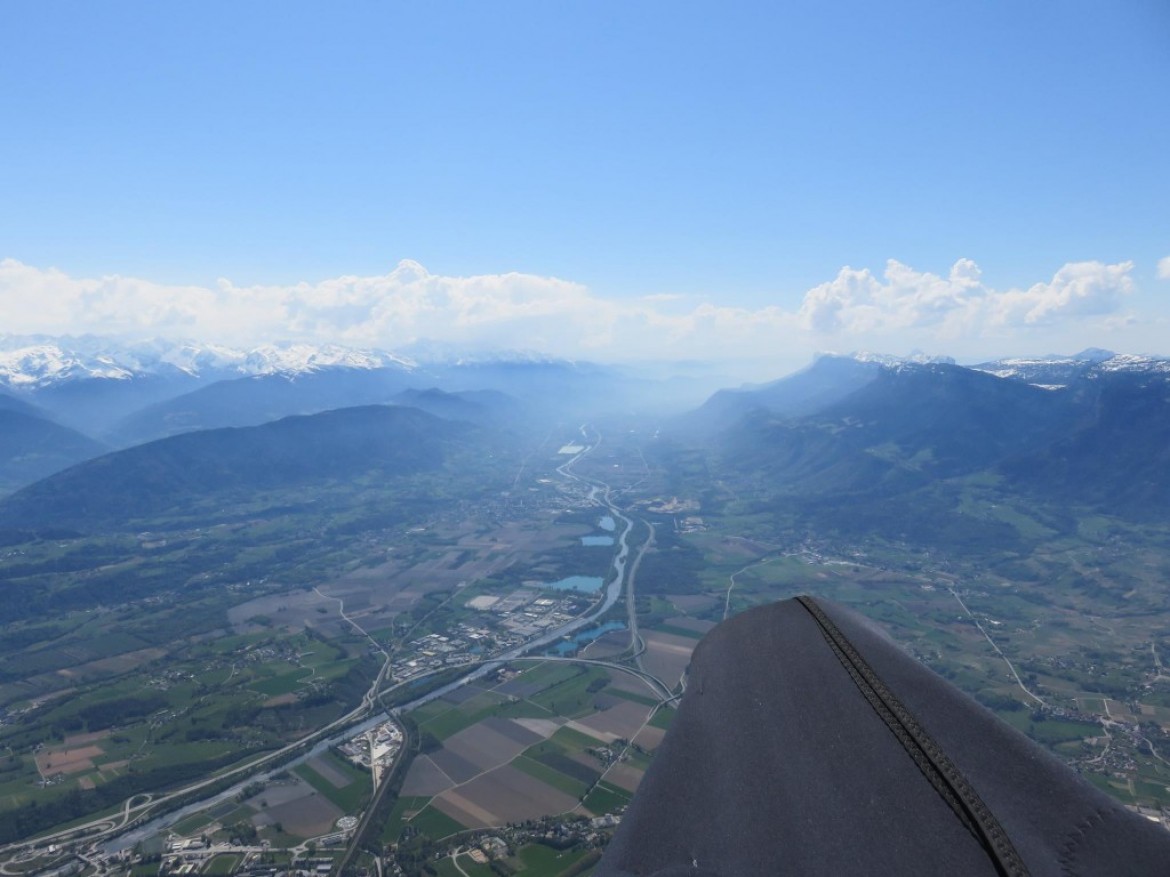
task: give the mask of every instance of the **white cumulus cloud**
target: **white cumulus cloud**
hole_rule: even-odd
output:
[[[1159,260],[1157,264],[1157,276],[1161,279],[1165,279],[1170,280],[1170,255]]]
[[[818,333],[857,335],[874,332],[927,329],[942,338],[999,328],[1047,325],[1065,319],[1110,314],[1119,309],[1126,296],[1133,292],[1132,261],[1109,265],[1099,262],[1068,263],[1059,269],[1050,281],[1033,284],[1025,289],[996,290],[983,283],[980,267],[968,259],[959,259],[945,276],[917,270],[891,259],[880,278],[867,269],[842,268],[837,277],[806,292],[799,311],[803,326]]]
[[[168,335],[252,345],[276,339],[323,341],[394,350],[425,341],[472,349],[528,349],[569,357],[704,355],[718,356],[738,345],[765,345],[779,332],[797,330],[795,316],[774,308],[754,310],[703,303],[679,308],[680,299],[674,295],[621,300],[598,296],[583,285],[558,278],[519,273],[459,277],[434,274],[416,262],[404,260],[385,276],[342,276],[315,283],[239,286],[223,278],[212,288],[165,285],[118,275],[81,280],[54,269],[41,269],[10,259],[0,261],[0,331],[15,334],[63,334]]]
[[[168,285],[131,277],[79,278],[5,258],[0,261],[0,333],[57,335],[89,333],[144,337],[169,336],[235,344],[300,341],[400,350],[417,342],[433,342],[453,348],[530,350],[566,357],[609,359],[686,357],[807,356],[833,338],[836,346],[896,350],[922,346],[951,351],[956,339],[1029,337],[1073,325],[1125,326],[1123,305],[1134,290],[1132,263],[1073,262],[1062,266],[1049,280],[1003,291],[989,287],[975,262],[960,258],[945,275],[925,272],[891,259],[879,275],[868,269],[842,268],[834,278],[809,290],[790,307],[779,302],[752,307],[727,303],[730,296],[657,294],[631,299],[607,297],[571,280],[521,273],[449,277],[405,259],[386,275],[337,277],[313,283],[241,286],[225,279],[209,287]],[[1164,259],[1158,271],[1170,270]]]

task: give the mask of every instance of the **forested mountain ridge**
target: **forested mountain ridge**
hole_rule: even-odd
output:
[[[416,409],[394,406],[365,406],[292,417],[253,427],[227,428],[186,433],[102,456],[35,483],[0,502],[0,528],[72,527],[81,530],[114,530],[137,518],[147,520],[170,510],[181,514],[184,507],[222,495],[242,501],[252,492],[351,479],[373,471],[387,477],[441,467],[447,446],[468,436],[470,426],[446,421]]]

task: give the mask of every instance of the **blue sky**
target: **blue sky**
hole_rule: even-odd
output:
[[[426,337],[472,345],[547,346],[571,355],[740,355],[858,348],[1001,354],[1102,345],[1166,353],[1170,261],[1170,163],[1170,6],[1160,0],[1086,2],[564,3],[7,3],[0,16],[0,315],[9,331],[101,331],[288,334],[391,346]],[[553,321],[578,319],[582,308],[595,314],[584,336],[548,328]],[[426,294],[391,279],[402,261]]]

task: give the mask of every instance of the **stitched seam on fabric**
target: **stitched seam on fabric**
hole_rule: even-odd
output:
[[[947,785],[918,745],[881,700],[864,681],[833,640],[825,639],[863,695],[898,739],[907,753],[916,764],[925,777],[951,808],[967,830],[982,844],[983,838],[952,789]]]
[[[823,636],[862,693],[930,781],[969,829],[973,828],[1001,871],[1010,877],[1027,877],[1028,871],[1006,832],[972,786],[940,747],[877,675],[844,634],[811,598],[800,596],[798,600],[820,626]]]

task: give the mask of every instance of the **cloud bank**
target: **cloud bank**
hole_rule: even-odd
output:
[[[0,332],[15,334],[96,334],[179,337],[251,345],[276,340],[328,342],[396,350],[426,341],[473,350],[508,349],[599,359],[766,356],[789,350],[796,357],[821,348],[954,346],[957,339],[1016,338],[1026,341],[1030,333],[1075,327],[1125,324],[1124,306],[1134,291],[1133,263],[1072,262],[1061,267],[1050,279],[1022,288],[995,290],[983,282],[980,268],[970,259],[959,259],[944,277],[890,259],[880,277],[867,269],[842,268],[835,278],[812,288],[786,306],[780,302],[754,307],[724,305],[714,293],[707,302],[670,295],[650,295],[637,299],[609,298],[569,280],[521,273],[459,277],[433,274],[414,261],[404,260],[385,276],[350,276],[288,286],[239,286],[222,279],[213,287],[167,285],[115,275],[88,280],[6,259],[0,261]],[[1170,266],[1159,263],[1159,274],[1170,272]]]
[[[1025,289],[994,290],[983,283],[981,269],[970,259],[959,259],[946,277],[919,271],[892,259],[880,279],[866,269],[843,268],[836,278],[807,292],[799,311],[803,326],[824,334],[856,334],[903,329],[930,329],[943,339],[1004,329],[1048,326],[1071,319],[1114,314],[1133,291],[1132,261],[1109,265],[1097,261],[1069,263],[1060,268],[1049,282],[1038,282]]]

